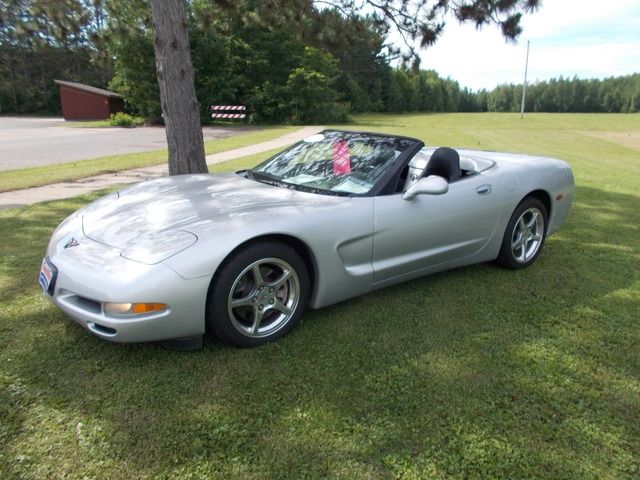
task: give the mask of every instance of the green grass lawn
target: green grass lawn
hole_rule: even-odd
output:
[[[39,186],[54,183],[73,180],[108,173],[166,163],[168,158],[166,149],[154,151],[104,157],[90,160],[80,161],[37,167],[4,171],[0,171],[0,192]],[[296,130],[296,127],[267,127],[255,132],[246,133],[227,138],[205,141],[205,151],[207,155],[242,147],[274,139]]]
[[[355,128],[418,135],[429,143],[548,154],[570,161],[578,184],[573,210],[565,227],[550,239],[533,267],[513,273],[485,263],[423,278],[304,315],[302,324],[288,336],[262,348],[240,350],[209,340],[202,351],[178,354],[152,344],[116,345],[94,338],[49,304],[38,290],[37,271],[50,233],[65,216],[98,195],[0,212],[0,478],[229,479],[306,478],[401,479],[637,479],[640,475],[640,150],[640,115],[529,115],[523,122],[515,115],[358,116]],[[229,169],[256,163],[264,154],[216,168]]]

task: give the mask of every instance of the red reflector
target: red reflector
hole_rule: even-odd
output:
[[[559,194],[556,196],[556,200],[559,201],[563,200],[564,196],[564,194]]]

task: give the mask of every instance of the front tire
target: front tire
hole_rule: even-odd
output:
[[[497,263],[505,268],[514,269],[526,268],[533,263],[540,253],[544,245],[547,226],[547,209],[541,201],[533,197],[526,197],[515,209],[507,225]]]
[[[300,256],[293,248],[279,242],[265,241],[250,244],[227,259],[215,276],[209,291],[207,307],[207,330],[213,332],[226,343],[241,347],[250,347],[262,345],[275,340],[285,335],[295,327],[308,303],[309,293],[309,275],[304,262]]]

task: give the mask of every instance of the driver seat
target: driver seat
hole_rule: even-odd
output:
[[[423,176],[436,175],[443,177],[450,183],[451,183],[461,178],[460,159],[457,151],[448,147],[440,147],[433,152],[428,163]]]

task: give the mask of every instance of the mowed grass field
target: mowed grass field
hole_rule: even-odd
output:
[[[0,479],[82,478],[249,479],[286,478],[401,479],[638,479],[640,473],[640,115],[542,115],[458,114],[446,115],[362,116],[346,128],[400,133],[424,139],[428,144],[503,150],[549,155],[567,160],[573,166],[577,187],[573,209],[565,227],[549,240],[534,266],[514,273],[486,263],[426,277],[304,315],[302,324],[284,339],[261,348],[243,351],[209,340],[202,351],[187,353],[170,352],[154,344],[115,345],[91,336],[49,304],[38,290],[37,272],[48,238],[60,220],[95,196],[0,212],[0,451]],[[217,168],[229,169],[258,162],[262,155]]]

